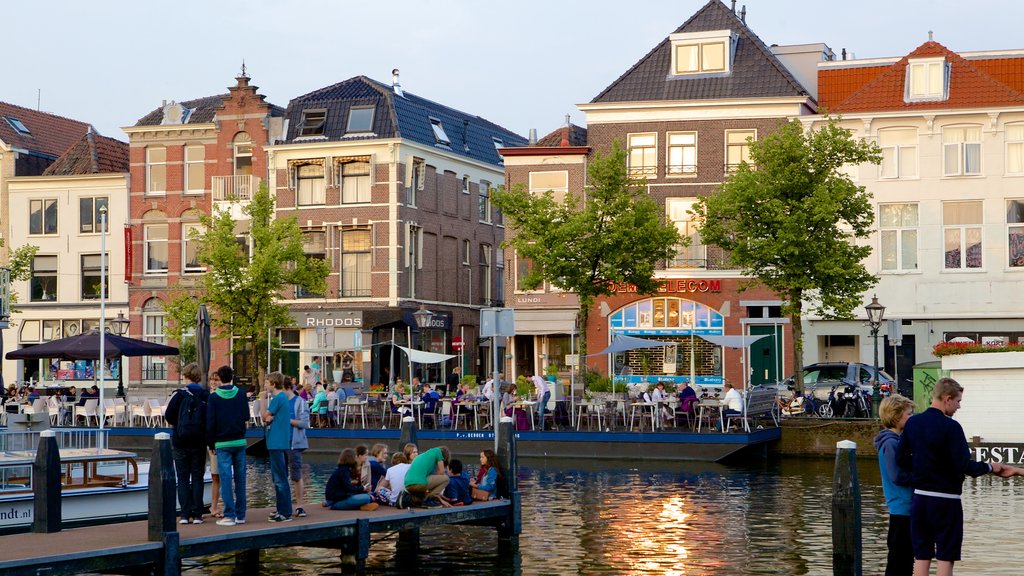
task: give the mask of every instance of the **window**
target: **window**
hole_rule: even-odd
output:
[[[464,175],[462,179],[462,194],[470,194],[470,178],[468,175]]]
[[[735,35],[729,30],[717,30],[691,33],[677,33],[670,35],[669,39],[672,44],[672,61],[669,75],[683,75],[707,73],[718,73],[729,72],[732,48],[736,40]]]
[[[697,133],[693,132],[667,133],[667,174],[671,176],[696,175],[697,169]]]
[[[627,135],[628,143],[628,154],[627,159],[630,177],[639,179],[644,178],[652,178],[656,177],[657,159],[657,135],[652,133],[632,134]]]
[[[530,291],[530,289],[526,288],[525,279],[529,276],[533,269],[533,261],[530,259],[522,256],[517,253],[516,256],[516,291]]]
[[[479,220],[482,222],[491,223],[491,185],[488,181],[481,180],[479,187]]]
[[[149,224],[144,226],[144,250],[145,274],[166,274],[168,271],[168,224]]]
[[[702,242],[697,224],[690,212],[696,203],[696,198],[667,198],[667,214],[681,235],[690,240],[690,244],[686,246],[678,246],[676,255],[667,265],[671,268],[706,268],[706,248]]]
[[[303,232],[303,251],[305,257],[315,259],[324,260],[326,256],[326,235],[325,231],[314,230]],[[323,298],[323,294],[311,292],[301,286],[296,286],[296,298]]]
[[[882,159],[880,171],[880,178],[888,179],[903,178],[917,178],[917,146],[918,138],[916,129],[910,128],[893,128],[878,131],[878,142],[882,152]]]
[[[202,234],[203,230],[202,225],[195,223],[186,223],[182,225],[182,268],[185,273],[194,273],[206,271],[199,259],[199,250],[200,242],[191,238],[193,231],[197,234]]]
[[[504,269],[503,254],[499,248],[499,250],[496,255],[495,270],[495,279],[496,283],[495,288],[495,297],[499,302],[494,305],[503,307],[505,295],[505,286]]]
[[[108,197],[89,197],[87,198],[80,198],[80,233],[98,233],[102,232],[102,227],[101,208],[108,207]],[[109,215],[108,213],[107,229],[109,232]]]
[[[185,147],[185,194],[203,194],[205,190],[205,147],[200,145]]]
[[[371,230],[366,228],[342,230],[342,252],[341,297],[367,297],[372,295],[371,281],[372,249]]]
[[[422,228],[414,224],[409,224],[406,230],[407,234],[406,239],[406,263],[408,282],[408,297],[412,298],[416,296],[416,285],[418,274],[418,269],[422,268],[422,236],[423,232]]]
[[[469,239],[464,239],[462,245],[462,262],[465,266],[470,264],[470,257],[471,243]]]
[[[412,206],[416,206],[416,200],[417,192],[423,189],[425,177],[426,165],[424,160],[419,158],[414,157],[409,168],[410,172],[408,180],[410,184],[407,190],[407,205]]]
[[[143,308],[143,338],[146,341],[165,345],[165,317],[158,299],[153,298]],[[167,376],[165,356],[144,356],[142,364],[143,373],[141,377],[145,380],[164,380]]]
[[[371,202],[371,163],[367,160],[346,160],[339,165],[339,173],[341,181],[342,199],[342,204],[357,203]]]
[[[322,205],[326,203],[326,187],[323,161],[312,162],[308,161],[294,166],[294,185],[297,192],[297,202],[299,206]]]
[[[437,143],[446,145],[450,145],[450,141],[440,120],[435,118],[429,118],[431,125]]]
[[[58,259],[56,255],[44,256],[37,255],[33,259],[31,268],[30,287],[30,301],[35,302],[51,302],[57,300],[57,269]]]
[[[726,174],[735,171],[743,162],[750,163],[750,158],[749,154],[750,150],[749,142],[757,139],[756,130],[726,130]]]
[[[236,235],[235,239],[240,252],[248,257],[249,261],[251,261],[254,254],[254,242],[251,236],[248,232]]]
[[[30,131],[23,123],[23,122],[16,118],[8,116],[5,116],[4,118],[12,128],[20,134],[25,135],[31,135]]]
[[[241,132],[235,136],[232,146],[233,146],[234,169],[233,175],[238,176],[248,176],[252,175],[252,160],[253,148],[251,138],[247,133]]]
[[[1008,247],[1007,251],[1009,260],[1008,265],[1012,268],[1020,268],[1024,267],[1024,199],[1012,199],[1007,201],[1007,207]]]
[[[898,204],[880,204],[879,212],[881,271],[909,271],[918,269],[918,232],[919,220],[918,205],[914,203],[902,203]]]
[[[58,207],[56,199],[44,199],[40,200],[30,200],[30,228],[29,233],[33,235],[48,235],[57,233],[57,211]]]
[[[981,269],[983,264],[982,239],[982,231],[983,217],[981,200],[970,202],[943,202],[943,221],[945,269],[949,270],[966,269]]]
[[[552,192],[553,200],[556,204],[563,204],[568,190],[568,171],[547,171],[543,172],[531,172],[529,175],[529,186],[531,194],[536,195],[544,194],[549,191]]]
[[[492,137],[492,141],[496,151],[503,147],[504,147],[503,140],[497,137]],[[500,157],[500,153],[499,151],[499,155]]]
[[[492,270],[491,266],[492,252],[491,246],[486,244],[480,244],[480,257],[479,261],[480,271],[480,297],[483,304],[490,305],[492,298]]]
[[[948,94],[948,70],[944,58],[931,58],[929,59],[916,59],[910,60],[907,66],[907,71],[905,95],[905,101],[910,102],[914,101],[945,100]]]
[[[147,149],[146,165],[147,173],[146,195],[162,195],[166,193],[166,177],[167,171],[166,152],[166,148],[162,147],[151,147]]]
[[[104,283],[101,278],[103,268],[100,254],[81,255],[81,300],[97,300],[101,298],[101,284],[105,284],[105,291],[102,297],[109,297],[109,275]],[[109,266],[106,271],[109,273]]]
[[[349,114],[346,131],[348,133],[358,133],[362,132],[367,133],[372,132],[372,128],[375,110],[375,106],[359,106],[350,109]]]
[[[320,109],[318,110],[304,110],[298,128],[298,134],[300,137],[305,136],[320,136],[324,135],[325,122],[326,118],[326,110]]]
[[[1024,174],[1024,123],[1017,123],[1015,124],[1006,124],[1005,129],[1006,155],[1006,170],[1007,174],[1019,175]]]
[[[944,127],[942,131],[943,147],[943,176],[972,175],[981,175],[981,126],[961,126],[959,127]]]

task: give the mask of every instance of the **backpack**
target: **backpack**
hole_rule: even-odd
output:
[[[205,442],[206,435],[205,430],[205,404],[201,399],[186,388],[182,388],[184,395],[178,409],[178,416],[175,430],[180,441],[188,443],[200,443]]]

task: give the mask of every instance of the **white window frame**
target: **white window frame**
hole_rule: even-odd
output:
[[[317,206],[322,206],[326,204],[326,180],[328,172],[322,161],[318,162],[297,162],[291,166],[293,187],[296,195],[296,205],[300,207]],[[306,177],[301,176],[302,169],[310,167],[319,167],[322,172],[320,175],[313,175]],[[303,190],[303,183],[308,183],[309,189]]]
[[[59,234],[59,206],[58,199],[52,198],[34,198],[29,200],[29,236],[54,236]],[[39,207],[40,219],[40,225],[39,232],[33,232],[31,218],[34,210],[33,206],[38,203]],[[52,225],[53,231],[47,232],[48,225],[47,210],[51,205],[54,210],[54,216]]]
[[[481,292],[480,296],[481,302],[487,305],[491,305],[493,298],[493,272],[492,263],[493,257],[492,246],[488,244],[480,244],[480,259],[479,266],[481,270],[481,276],[480,280]]]
[[[890,127],[878,130],[877,140],[882,152],[883,159],[879,166],[878,178],[884,180],[909,179],[918,179],[920,161],[919,154],[919,135],[916,127]],[[913,144],[889,143],[882,143],[887,134],[894,134],[902,131],[914,133]],[[904,161],[905,154],[913,157],[913,173],[906,173],[907,168]],[[886,158],[887,150],[891,160],[887,162]],[[893,170],[886,170],[894,163]]]
[[[496,248],[495,255],[495,291],[496,299],[504,302],[505,298],[504,260],[503,257],[504,254],[500,246]]]
[[[462,182],[462,194],[470,194],[470,177],[467,173],[467,175],[463,175]]]
[[[635,179],[643,179],[652,180],[657,178],[658,162],[658,134],[655,132],[627,133],[627,165],[629,177]],[[635,151],[639,152],[641,162],[638,167],[634,160]],[[654,143],[639,142],[646,139],[652,139]]]
[[[358,204],[371,202],[372,196],[372,174],[374,169],[373,162],[368,158],[363,159],[351,159],[337,163],[337,170],[341,200],[341,204]],[[345,174],[346,167],[357,165],[366,165],[366,172],[357,174]],[[349,190],[354,186],[355,190]]]
[[[553,192],[553,201],[557,204],[563,204],[568,193],[568,170],[558,170],[556,171],[538,171],[530,172],[528,184],[531,195],[539,196],[549,191]],[[546,179],[549,178],[553,181],[558,180],[557,186],[548,186],[538,180]]]
[[[162,344],[166,344],[166,314],[162,312],[144,310],[142,316],[143,324],[142,328],[143,332],[143,339],[147,341]],[[142,378],[148,380],[162,380],[159,378],[146,378],[146,376],[152,374],[154,371],[163,373],[166,380],[166,363],[165,356],[144,356]]]
[[[479,222],[488,224],[492,223],[492,210],[491,183],[481,179],[479,186],[478,208]]]
[[[666,177],[696,177],[697,173],[698,153],[698,133],[695,131],[679,131],[666,133]],[[673,137],[685,138],[692,136],[692,143],[684,142],[673,143]],[[681,163],[677,164],[673,163],[673,151],[678,150]],[[687,164],[686,159],[689,153],[692,158],[692,164]]]
[[[167,189],[167,148],[163,146],[146,147],[146,196],[162,196],[166,195]],[[154,187],[154,171],[159,166],[163,172],[163,183],[162,187]],[[155,151],[162,151],[163,155],[163,160],[153,160],[152,156]]]
[[[190,235],[191,230],[205,230],[202,224],[193,222],[189,223],[187,222],[182,224],[181,239],[182,253],[181,260],[182,272],[185,274],[192,274],[201,273],[206,271],[206,267],[200,263],[196,266],[189,266],[189,260],[188,253],[193,241],[191,240]],[[196,251],[198,256],[198,245]]]
[[[55,254],[37,254],[33,256],[30,266],[29,293],[29,302],[57,302],[59,297],[60,288],[59,271],[60,269],[59,256]],[[32,286],[37,277],[42,278],[52,278],[54,291],[51,298],[34,298],[33,293]],[[48,262],[53,261],[52,271],[49,267],[40,271],[43,273],[37,276],[36,269],[36,262],[44,258]]]
[[[879,241],[879,269],[881,273],[920,272],[920,205],[915,202],[901,202],[899,203],[882,203],[878,205]],[[913,208],[916,223],[912,225],[898,223],[890,225],[885,224],[887,219],[883,217],[883,211],[890,207],[896,209],[908,209]],[[914,266],[909,266],[904,258],[907,245],[913,237]],[[895,256],[894,266],[887,267],[885,259],[887,241],[891,243]]]
[[[715,75],[722,75],[731,73],[731,67],[736,44],[738,37],[732,30],[720,30],[671,34],[669,38],[671,45],[671,58],[669,76]],[[713,47],[721,46],[722,54],[722,67],[711,67],[706,65],[705,59],[706,53]],[[680,49],[685,47],[696,49],[696,57],[695,66],[682,68],[679,53]]]
[[[968,201],[951,201],[942,203],[942,220],[943,264],[942,271],[947,272],[983,272],[985,264],[984,259],[984,202],[980,200],[972,200]],[[981,222],[960,224],[951,224],[946,222],[946,207],[954,204],[979,204],[978,212],[981,216]],[[946,256],[946,238],[949,232],[957,232],[958,236],[960,255],[959,265],[955,267],[949,265]],[[968,266],[967,252],[970,247],[967,240],[970,234],[976,234],[980,244],[979,250],[981,261],[978,266]]]
[[[152,223],[143,225],[143,266],[145,275],[164,275],[168,274],[169,268],[169,225],[166,223]],[[164,257],[167,261],[164,268],[149,268],[150,254],[155,245],[163,244]],[[164,231],[164,238],[151,239],[152,232],[161,226]]]
[[[93,301],[102,298],[98,295],[91,297],[87,296],[85,290],[87,276],[86,271],[90,272],[89,276],[98,278],[102,277],[103,265],[102,261],[103,255],[99,253],[89,253],[87,254],[80,254],[79,258],[80,268],[80,299],[83,301]],[[109,253],[107,259],[108,266],[106,268],[107,278],[105,284],[105,296],[109,299],[110,287],[110,280]],[[91,257],[99,258],[96,266],[87,268],[84,260]],[[104,284],[101,280],[101,285]]]
[[[684,247],[679,245],[676,249],[676,256],[666,262],[666,268],[677,269],[707,269],[707,247],[701,240],[699,228],[688,212],[698,203],[698,197],[670,197],[666,199],[665,210],[666,217],[676,228],[681,236],[691,238],[691,245]]]
[[[360,227],[347,227],[340,231],[340,245],[341,259],[339,267],[340,271],[340,280],[339,297],[347,298],[372,296],[373,238],[372,228]],[[368,236],[369,242],[365,250],[346,249],[345,238],[346,233],[364,233]],[[354,259],[355,269],[350,270],[346,263]],[[366,271],[361,269],[365,263]]]
[[[983,126],[975,124],[962,124],[958,125],[942,126],[943,156],[943,177],[969,176],[982,176],[982,150]],[[962,133],[963,139],[947,142],[946,137],[953,138],[954,131]],[[975,130],[978,136],[977,140],[967,140],[967,132],[971,130]],[[972,154],[976,159],[977,166],[969,171],[968,162]],[[951,156],[956,158],[955,166],[949,161]]]
[[[375,117],[375,112],[376,106],[372,105],[367,105],[365,106],[354,106],[349,109],[348,117],[346,123],[346,134],[373,134],[373,125]],[[363,130],[359,129],[353,129],[353,114],[359,112],[366,111],[369,110],[369,120],[367,129]]]
[[[183,183],[184,187],[184,194],[193,195],[204,195],[206,190],[205,185],[205,145],[189,145],[184,148],[185,171]],[[195,171],[198,171],[203,183],[199,189],[191,188],[191,177]],[[190,151],[197,151],[201,152],[201,159],[190,158]]]
[[[442,122],[440,119],[433,117],[428,117],[435,137],[436,143],[441,144],[446,146],[450,146],[451,142],[445,130]]]
[[[754,166],[750,160],[750,142],[758,140],[758,130],[755,128],[747,129],[729,129],[724,131],[724,135],[725,167],[724,173],[729,174],[735,171],[744,162]],[[741,142],[734,142],[730,143],[730,136],[738,134],[747,134],[747,137]],[[730,162],[730,151],[736,149],[739,153],[739,162],[733,163]]]
[[[471,264],[471,257],[470,253],[471,249],[471,243],[469,239],[462,239],[462,264],[467,266]]]
[[[1007,265],[1010,270],[1020,270],[1024,269],[1024,198],[1008,198],[1006,201],[1006,221],[1007,261]],[[1015,203],[1019,205],[1021,214],[1020,217],[1013,216],[1020,222],[1011,221],[1011,215],[1015,215],[1019,211],[1012,208],[1011,203]],[[1013,235],[1019,236],[1022,240],[1014,247]]]
[[[95,234],[97,235],[101,233],[102,224],[99,204],[107,206],[109,211],[109,197],[105,196],[84,196],[79,198],[79,234]],[[91,207],[87,213],[91,221],[87,224],[83,222],[83,218],[86,214],[82,209],[82,205],[83,201],[89,201]],[[110,231],[110,220],[108,211],[107,226],[108,235]],[[90,227],[87,231],[86,226]]]
[[[944,57],[937,57],[933,58],[917,58],[909,60],[906,68],[904,101],[908,102],[945,101],[948,97],[950,68]],[[924,80],[925,87],[923,91],[916,90],[914,80],[920,78],[923,73],[925,75]]]
[[[1024,122],[1016,122],[1004,124],[1005,170],[1006,175],[1015,176],[1020,176],[1024,175]],[[1011,158],[1016,155],[1018,158],[1018,166],[1013,167],[1011,163]],[[1013,153],[1017,150],[1017,154]]]
[[[426,162],[424,158],[412,157],[408,167],[409,172],[407,182],[408,182],[406,204],[411,207],[417,207],[417,192],[423,190],[424,186],[426,167]]]
[[[320,107],[320,109],[309,109],[301,111],[300,121],[297,127],[296,138],[310,138],[325,137],[327,110]]]

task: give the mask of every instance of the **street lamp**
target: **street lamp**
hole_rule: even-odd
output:
[[[118,312],[116,318],[109,321],[112,332],[120,336],[126,336],[130,325],[130,319],[126,318],[122,312]],[[119,364],[118,385],[116,395],[119,398],[126,398],[126,393],[124,387],[124,374],[125,368],[123,364],[124,360],[123,355],[119,360]]]
[[[427,310],[423,304],[421,304],[419,310],[412,314],[418,327],[421,332],[420,336],[421,342],[421,349],[425,348],[423,340],[425,334],[422,332],[430,327],[432,318],[434,315],[431,311]],[[410,362],[410,382],[412,381],[413,375],[413,368],[411,360]]]
[[[878,302],[877,295],[873,295],[872,302],[865,307],[873,341],[874,357],[873,368],[874,366],[873,401],[873,414],[877,417],[880,400],[879,365],[878,358],[878,332],[884,316],[885,307]]]

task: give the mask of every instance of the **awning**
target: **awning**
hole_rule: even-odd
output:
[[[619,334],[615,336],[612,344],[600,352],[592,354],[588,354],[588,356],[593,356],[623,352],[628,350],[669,346],[678,344],[675,342],[664,342],[628,336]]]
[[[708,335],[698,334],[699,337],[715,345],[733,348],[745,348],[761,339],[770,335],[743,335],[739,336],[717,335]]]
[[[455,355],[442,354],[416,350],[400,346],[395,346],[404,351],[412,362],[420,364],[434,364],[443,362],[456,357]]]
[[[515,333],[519,335],[576,334],[576,318],[579,310],[573,309],[515,309]]]

